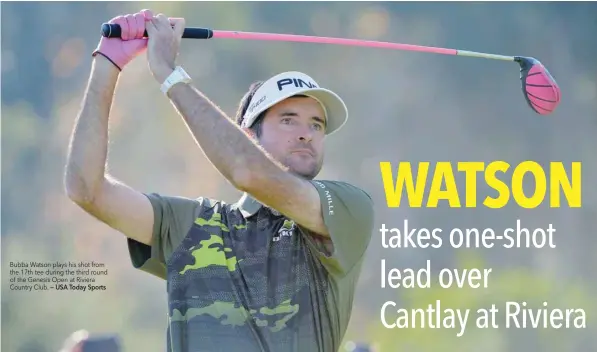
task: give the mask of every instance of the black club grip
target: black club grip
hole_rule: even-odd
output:
[[[209,39],[213,37],[213,30],[205,28],[200,28],[186,27],[183,33],[182,38],[195,39]],[[119,24],[114,24],[104,23],[101,28],[102,36],[110,38],[121,38],[121,28]],[[148,37],[147,31],[144,32],[144,37]]]

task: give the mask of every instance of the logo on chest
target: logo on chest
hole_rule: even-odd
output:
[[[280,241],[281,238],[286,237],[291,237],[295,231],[296,229],[296,224],[291,220],[284,220],[284,222],[282,226],[274,236],[272,240],[275,242]]]

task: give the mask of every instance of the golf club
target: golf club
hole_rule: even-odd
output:
[[[548,115],[555,110],[560,101],[560,89],[555,80],[541,63],[536,59],[531,57],[498,55],[471,51],[434,47],[395,43],[376,41],[300,35],[217,30],[188,27],[184,29],[182,38],[195,39],[202,39],[219,38],[253,40],[299,42],[355,46],[392,49],[407,51],[423,52],[446,55],[463,56],[517,62],[520,66],[520,77],[523,93],[528,105],[537,113],[541,115]],[[121,29],[118,24],[103,23],[101,30],[104,37],[113,38],[120,38]],[[144,32],[145,38],[148,32]]]

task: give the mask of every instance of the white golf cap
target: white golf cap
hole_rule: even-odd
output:
[[[346,122],[348,118],[348,113],[346,105],[338,95],[330,90],[321,88],[314,79],[304,73],[293,71],[278,74],[264,82],[257,90],[253,96],[246,112],[241,126],[246,128],[251,127],[259,115],[264,111],[274,105],[290,97],[297,95],[303,95],[308,96],[318,101],[322,106],[325,113],[326,127],[326,134],[329,135],[343,126]]]

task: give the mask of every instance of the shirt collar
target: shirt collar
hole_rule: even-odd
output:
[[[256,200],[247,193],[244,193],[237,203],[236,203],[241,213],[245,218],[249,218],[257,213],[263,205]]]

